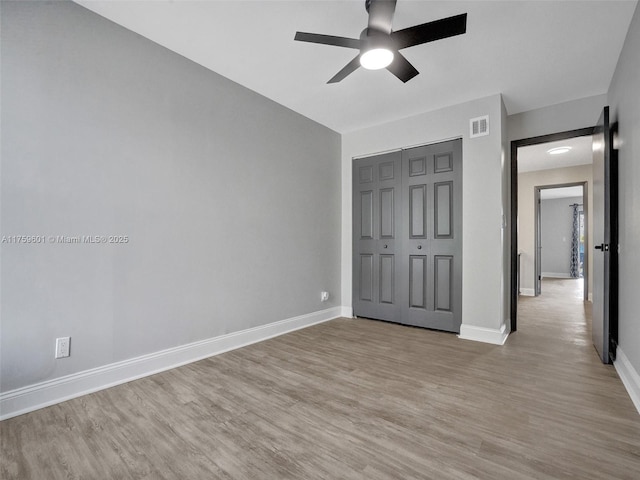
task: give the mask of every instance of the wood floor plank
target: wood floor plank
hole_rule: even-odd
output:
[[[5,479],[413,479],[640,479],[640,418],[612,366],[601,364],[591,343],[589,305],[582,302],[575,281],[544,281],[542,297],[520,299],[519,329],[503,347],[461,340],[450,334],[361,319],[338,319],[1,422],[0,427],[0,478]]]

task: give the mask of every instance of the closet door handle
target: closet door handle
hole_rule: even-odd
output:
[[[419,244],[417,247],[418,250],[421,250],[422,248],[421,244],[420,246]]]
[[[385,249],[389,248],[387,247],[389,246],[385,244],[383,247]]]

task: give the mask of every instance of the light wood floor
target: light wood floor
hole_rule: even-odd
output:
[[[0,426],[0,477],[4,479],[363,479],[640,479],[640,418],[612,366],[601,365],[590,342],[588,320],[582,301],[574,295],[575,288],[561,281],[545,282],[543,297],[522,299],[519,329],[502,347],[460,340],[453,335],[373,321],[339,319],[2,422]]]

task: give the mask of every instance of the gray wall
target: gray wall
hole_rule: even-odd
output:
[[[341,218],[340,135],[70,2],[2,2],[2,130],[1,235],[128,235],[127,244],[2,244],[1,353],[1,391],[12,389],[156,351],[340,305],[340,224]],[[54,361],[54,338],[72,336],[72,357]],[[320,304],[320,290],[330,291],[332,300]]]
[[[504,198],[503,175],[504,161],[502,136],[502,102],[500,94],[491,96],[348,133],[342,136],[342,216],[342,252],[343,256],[342,287],[344,305],[351,306],[352,270],[352,164],[353,158],[410,146],[432,143],[453,138],[463,138],[463,260],[463,323],[461,332],[486,331],[499,332],[508,321],[504,298],[505,280],[503,276],[503,214],[508,198]],[[490,135],[469,139],[469,119],[486,114],[490,115]]]
[[[510,144],[508,140],[508,117],[506,107],[504,103],[504,97],[501,96],[501,141],[502,195],[503,201],[502,210],[503,220],[501,236],[502,246],[502,260],[503,268],[502,277],[503,315],[505,319],[505,326],[507,331],[511,332],[511,295],[510,286],[511,262],[511,194]]]
[[[522,139],[588,127],[594,127],[607,100],[606,95],[602,94],[553,105],[508,116],[508,131],[509,141]]]
[[[637,210],[640,205],[640,54],[640,7],[637,7],[608,93],[608,101],[611,108],[611,119],[619,122],[619,235],[620,251],[619,262],[620,266],[619,275],[620,286],[619,297],[619,345],[637,372],[640,373],[640,299],[638,293],[638,273],[640,269],[640,215]]]
[[[542,246],[541,265],[543,276],[555,276],[560,275],[570,278],[570,268],[572,233],[573,211],[570,205],[583,203],[582,197],[574,197],[572,198],[549,199],[541,200],[541,242]]]

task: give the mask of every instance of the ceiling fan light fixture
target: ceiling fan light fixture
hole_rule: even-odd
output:
[[[386,48],[373,48],[362,53],[360,57],[360,63],[363,68],[370,70],[376,70],[385,68],[392,63],[395,54],[390,50]]]
[[[302,32],[297,31],[293,40],[348,48],[358,50],[359,54],[348,63],[329,80],[327,84],[336,84],[361,67],[369,70],[386,69],[404,83],[406,83],[420,73],[401,53],[402,49],[419,45],[466,33],[467,13],[444,18],[398,30],[394,30],[392,26],[397,0],[365,0],[365,6],[368,16],[367,26],[362,30],[358,39],[339,36]]]

